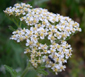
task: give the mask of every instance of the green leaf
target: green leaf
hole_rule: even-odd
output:
[[[40,69],[45,69],[46,67],[45,66],[41,66]]]
[[[9,28],[11,31],[15,31],[15,29],[11,26],[9,26]]]
[[[10,67],[6,65],[4,65],[7,71],[9,71],[12,76],[13,77],[17,77],[17,72],[13,69]]]
[[[39,7],[45,7],[46,6],[46,2],[51,0],[31,0],[27,2],[32,5],[34,7],[38,6]]]
[[[38,1],[34,0],[34,5],[36,5],[34,6],[39,5],[45,2],[50,1],[48,0],[36,0]]]
[[[44,70],[37,70],[37,72],[44,75],[49,75],[47,74],[49,73]]]

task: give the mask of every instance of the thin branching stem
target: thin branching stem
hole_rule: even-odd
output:
[[[29,70],[33,69],[34,68],[30,67],[30,63],[28,63],[27,67],[26,67],[21,76],[21,77],[25,77],[25,76]]]

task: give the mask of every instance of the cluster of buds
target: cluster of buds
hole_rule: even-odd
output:
[[[15,40],[18,42],[20,42],[26,40],[25,44],[26,48],[24,52],[26,54],[29,56],[29,60],[33,66],[35,68],[36,68],[40,66],[40,64],[44,63],[46,68],[48,68],[52,70],[56,74],[61,71],[65,69],[67,67],[64,65],[63,64],[67,62],[67,60],[72,54],[72,50],[71,45],[68,44],[65,40],[77,31],[81,31],[81,28],[79,28],[79,23],[73,21],[71,18],[62,16],[59,14],[55,14],[50,12],[46,9],[38,8],[33,8],[28,4],[23,3],[19,4],[18,3],[13,6],[15,7],[11,7],[7,8],[4,12],[10,16],[12,16],[12,15],[16,17],[17,16],[19,17],[20,21],[20,22],[24,22],[26,24],[27,28],[23,28],[22,30],[22,28],[18,29],[11,34],[13,34],[10,39]]]

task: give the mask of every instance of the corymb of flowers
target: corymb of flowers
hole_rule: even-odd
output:
[[[29,59],[29,62],[32,64],[33,68],[37,69],[37,68],[43,64],[44,64],[44,66],[52,71],[56,74],[57,74],[66,68],[67,67],[63,64],[66,63],[67,63],[67,58],[68,60],[70,56],[71,58],[72,52],[71,44],[70,46],[66,41],[66,39],[72,36],[75,32],[80,31],[81,33],[81,28],[79,28],[79,23],[73,21],[71,18],[63,16],[59,14],[55,14],[51,12],[50,13],[47,9],[39,8],[31,8],[33,7],[28,4],[22,3],[18,3],[14,4],[14,7],[5,8],[7,9],[4,11],[9,18],[15,22],[18,28],[18,29],[12,32],[12,36],[9,38],[18,42],[24,42],[25,48],[24,54],[28,54],[27,55]],[[22,29],[23,24],[24,26]],[[19,21],[18,23],[16,22]]]

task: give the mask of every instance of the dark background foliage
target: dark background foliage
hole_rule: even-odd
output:
[[[21,73],[22,71],[26,66],[27,58],[26,60],[26,55],[23,54],[24,49],[23,48],[22,46],[11,40],[9,40],[10,37],[12,32],[9,28],[10,24],[13,27],[15,27],[15,24],[8,19],[3,12],[6,8],[7,7],[12,6],[17,2],[25,2],[30,4],[34,7],[40,7],[48,9],[49,11],[54,13],[58,13],[64,16],[68,16],[79,23],[80,23],[80,27],[82,28],[82,32],[74,34],[75,35],[71,37],[68,41],[68,43],[72,45],[73,50],[73,54],[71,58],[69,59],[67,65],[66,63],[67,68],[65,69],[66,70],[60,73],[56,76],[51,73],[46,77],[85,77],[85,0],[0,0],[0,77],[11,77],[11,75],[5,70],[4,65],[7,65],[13,68]],[[34,72],[29,71],[26,77],[33,77],[35,76],[31,73],[35,73],[34,74],[36,73]]]

